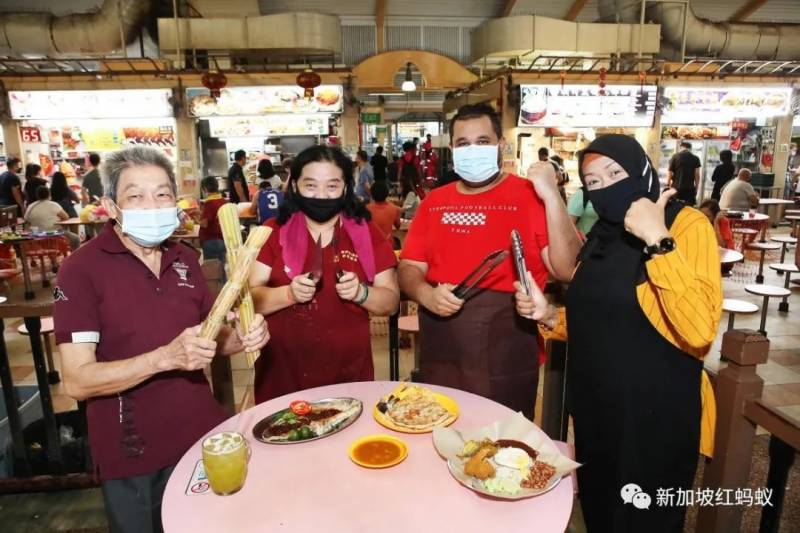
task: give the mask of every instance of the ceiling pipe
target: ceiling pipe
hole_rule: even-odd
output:
[[[8,52],[18,55],[33,55],[56,57],[73,54],[87,55],[102,54],[123,50],[135,37],[151,11],[153,4],[153,0],[105,0],[96,12],[72,14],[57,17],[47,13],[29,13],[5,14],[0,20],[0,52]]]
[[[662,40],[672,48],[684,50],[685,55],[707,56],[728,59],[752,58],[759,60],[800,60],[800,24],[739,23],[715,22],[699,18],[694,12],[689,1],[659,0],[647,0],[647,11],[648,19],[661,25]],[[641,0],[599,0],[598,9],[602,22],[622,22],[635,23],[639,21]]]

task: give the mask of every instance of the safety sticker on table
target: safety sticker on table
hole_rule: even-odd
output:
[[[210,488],[202,459],[196,463],[196,464],[186,490],[186,495],[190,496],[204,494],[210,492]]]

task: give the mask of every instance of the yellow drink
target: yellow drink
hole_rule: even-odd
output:
[[[240,490],[244,483],[247,474],[248,446],[243,434],[235,432],[221,432],[206,438],[202,444],[202,453],[205,472],[212,490],[217,494],[222,495],[232,494]]]

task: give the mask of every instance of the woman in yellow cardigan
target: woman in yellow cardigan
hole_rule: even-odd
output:
[[[722,300],[718,251],[714,231],[701,212],[670,200],[674,189],[659,195],[658,176],[636,139],[621,135],[607,135],[595,139],[579,156],[579,173],[599,218],[582,249],[566,297],[566,314],[557,312],[538,290],[530,297],[517,288],[517,312],[551,329],[554,336],[569,337],[567,372],[568,407],[573,418],[577,460],[584,464],[577,472],[581,503],[588,532],[682,532],[686,506],[657,506],[657,489],[691,489],[697,464],[701,429],[703,359],[716,335]],[[628,497],[640,489],[652,499],[648,510],[622,500],[621,491],[627,484]]]

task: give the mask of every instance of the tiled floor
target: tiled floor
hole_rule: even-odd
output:
[[[763,397],[765,402],[793,418],[800,424],[800,286],[793,284],[789,313],[778,313],[778,299],[770,300],[766,327],[770,342],[769,362],[758,367],[758,373],[765,381]],[[6,320],[5,337],[15,384],[36,384],[30,351],[29,339],[16,333],[21,320]],[[750,261],[734,269],[733,275],[723,281],[725,297],[747,300],[761,306],[762,298],[744,292],[744,286],[753,282],[759,264]],[[249,407],[252,403],[252,390],[253,372],[247,368],[244,355],[232,358],[235,399],[239,407]],[[385,319],[374,322],[372,341],[376,379],[388,379],[388,337]],[[727,315],[723,315],[718,336],[706,360],[706,366],[716,372],[720,367],[719,353],[722,335],[727,327]],[[60,384],[52,387],[54,407],[59,412],[75,409],[75,402],[64,394]],[[95,519],[102,523],[102,502],[96,489],[86,491],[82,501],[92,503]],[[406,379],[413,366],[413,350],[403,348],[400,355],[401,378]],[[758,329],[760,314],[736,317],[736,328]],[[783,286],[783,277],[765,267],[765,283]],[[579,509],[577,505],[568,531],[584,531]],[[2,511],[9,511],[17,505],[4,496],[0,501],[0,514],[9,517]],[[42,494],[43,509],[58,504],[57,500]],[[31,518],[22,518],[15,523],[33,524],[37,514]],[[536,419],[540,421],[541,387],[538,395]],[[765,265],[778,261],[778,255],[768,254]],[[58,368],[59,364],[57,350],[53,355]],[[29,503],[36,499],[25,499]]]

